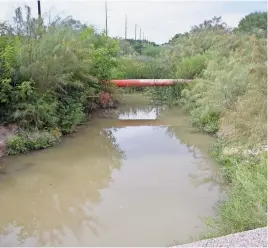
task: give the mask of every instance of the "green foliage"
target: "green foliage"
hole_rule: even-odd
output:
[[[267,35],[267,12],[255,12],[247,15],[243,18],[240,21],[237,28],[233,31],[238,32],[246,32],[250,34],[254,34],[259,35],[266,37]]]
[[[266,160],[264,157],[261,162],[257,164],[253,164],[245,165],[241,164],[237,166],[236,170],[233,176],[233,182],[230,186],[232,190],[230,192],[229,196],[229,200],[222,205],[220,209],[220,232],[223,233],[238,232],[266,226],[267,222],[266,216],[267,202],[267,189],[266,185],[267,179],[267,171]]]
[[[155,57],[159,55],[161,51],[161,47],[155,46],[147,46],[145,47],[144,47],[142,51],[142,55],[143,55],[151,57]]]
[[[164,58],[167,56],[171,58],[170,67],[171,71],[177,71],[177,77],[181,77],[196,78],[195,82],[183,89],[176,100],[172,103],[179,103],[185,109],[190,111],[193,123],[202,130],[209,133],[214,133],[218,131],[225,134],[227,127],[231,126],[234,132],[228,132],[228,139],[253,146],[265,140],[266,134],[266,113],[267,109],[266,98],[267,80],[266,63],[266,43],[265,39],[252,36],[229,34],[222,34],[217,31],[211,32],[204,31],[204,33],[200,31],[198,34],[194,33],[181,38],[178,44],[174,44],[173,48],[165,51]],[[152,99],[162,101],[172,96],[171,89],[163,89],[161,94],[156,88]],[[209,47],[204,48],[202,39],[207,40],[208,38],[212,41]],[[200,38],[203,37],[198,43],[195,42],[196,36]],[[188,52],[188,45],[192,43],[192,50]],[[185,43],[185,49],[183,50],[184,39],[190,41]],[[194,50],[197,54],[192,54]],[[210,35],[207,37],[203,34]],[[247,52],[251,49],[251,53]]]
[[[198,54],[193,56],[185,58],[178,64],[177,69],[177,78],[189,79],[193,79],[196,77],[201,76],[202,71],[206,68],[206,57],[203,55]]]
[[[26,141],[23,137],[19,136],[14,136],[13,138],[7,141],[7,154],[9,155],[13,155],[26,152],[28,150],[26,146]]]
[[[227,28],[227,24],[224,22],[223,22],[221,17],[217,17],[215,16],[210,20],[206,20],[202,23],[198,25],[193,26],[191,29],[190,33],[202,32],[204,30],[210,30],[214,31],[219,30],[226,30]]]
[[[192,123],[205,132],[217,135],[221,140],[213,147],[212,154],[223,165],[222,173],[224,181],[229,183],[228,198],[220,203],[216,217],[210,221],[214,236],[247,230],[266,225],[267,193],[267,174],[266,157],[244,155],[243,151],[257,147],[266,142],[267,136],[267,51],[266,43],[267,29],[267,13],[252,13],[243,18],[233,33],[218,16],[194,26],[188,33],[177,34],[164,46],[158,46],[154,43],[134,39],[123,40],[113,39],[71,18],[62,19],[58,18],[46,27],[42,20],[32,19],[30,8],[26,7],[26,18],[20,8],[15,11],[14,26],[0,22],[0,123],[9,123],[16,122],[24,130],[7,140],[7,153],[12,155],[50,146],[56,143],[61,135],[72,132],[78,124],[84,121],[89,112],[99,107],[110,106],[117,94],[116,89],[103,81],[118,78],[184,78],[194,79],[193,83],[168,87],[147,87],[146,94],[153,101],[159,104],[164,103],[170,105],[179,104],[190,113]]]
[[[144,40],[136,39],[138,40],[130,39],[125,39],[127,40],[123,40],[128,43],[130,47],[132,47],[136,53],[142,55],[140,54],[144,54],[144,50],[146,50],[148,48],[156,48],[159,46],[156,43],[148,41],[149,40]],[[128,53],[126,54],[130,54],[132,53]],[[144,55],[148,55],[150,54],[146,54]],[[132,54],[133,56],[133,53]]]
[[[218,123],[220,115],[220,113],[218,110],[208,107],[204,108],[202,107],[198,107],[200,108],[195,108],[195,109],[191,111],[192,123],[198,127],[202,130],[208,133],[213,134],[217,132],[219,127]]]
[[[42,23],[37,24],[35,19],[31,17],[31,11],[26,6],[26,17],[24,18],[21,8],[16,9],[14,19],[15,23],[14,27],[10,26],[10,30],[14,30],[13,36],[0,37],[0,94],[1,98],[0,113],[0,123],[7,123],[17,122],[24,129],[36,128],[40,130],[49,129],[58,127],[62,133],[68,133],[74,130],[75,126],[85,120],[87,114],[99,103],[98,99],[99,91],[116,92],[108,85],[101,84],[103,80],[110,80],[112,72],[117,66],[116,58],[119,54],[119,47],[117,41],[108,37],[103,33],[97,33],[92,27],[88,27],[75,20],[68,18],[63,20],[59,19],[45,29]]]
[[[7,77],[7,78],[11,77],[14,72],[15,67],[16,69],[17,63],[17,57],[19,53],[19,44],[20,42],[18,38],[14,38],[16,39],[11,39],[2,47],[2,51],[0,55],[1,67],[1,73],[0,78],[4,78]]]
[[[181,96],[181,92],[182,92],[185,86],[177,84],[177,85],[170,86],[166,87],[152,87],[148,88],[147,92],[147,96],[148,96],[150,100],[157,104],[166,104],[169,106],[176,105]]]
[[[6,78],[0,81],[1,85],[0,92],[0,98],[1,104],[10,103],[12,99],[12,89],[13,89],[11,85],[11,79],[8,79]]]
[[[21,101],[19,105],[13,115],[14,121],[16,122],[22,127],[27,129],[27,127],[33,127],[41,129],[45,128],[49,128],[56,127],[58,124],[59,119],[57,111],[58,109],[58,102],[54,100],[50,97],[44,94],[39,98],[35,98],[30,101]]]
[[[75,126],[76,126],[80,123],[85,120],[85,113],[83,107],[81,103],[74,103],[70,98],[69,101],[65,101],[64,104],[62,102],[58,110],[59,112],[60,117],[58,125],[63,134],[69,133],[73,131],[74,131]]]
[[[209,228],[209,234],[206,234],[205,238],[209,238],[226,235],[232,233],[250,230],[261,227],[265,227],[267,224],[267,167],[267,154],[263,153],[259,159],[242,159],[238,160],[235,155],[228,156],[235,158],[232,160],[228,160],[230,164],[228,167],[224,167],[225,171],[224,175],[228,180],[228,199],[219,202],[219,206],[217,210],[217,216],[214,218],[207,218],[206,222]]]
[[[193,27],[189,33],[176,35],[154,60],[165,68],[166,77],[189,78],[195,79],[192,84],[178,87],[151,88],[147,91],[150,98],[156,103],[179,104],[190,113],[192,123],[205,132],[217,135],[219,142],[212,148],[212,154],[223,166],[221,170],[222,179],[227,188],[227,197],[219,203],[217,210],[216,217],[207,220],[210,234],[205,237],[214,237],[266,226],[267,222],[267,176],[266,153],[262,157],[263,147],[267,140],[267,42],[265,38],[267,32],[266,13],[252,13],[241,20],[238,28],[232,33],[218,17]],[[261,33],[265,28],[265,36]]]
[[[112,72],[112,78],[115,79],[121,78],[122,79],[157,79],[164,78],[166,74],[166,68],[161,64],[149,57],[125,56],[123,56],[118,59],[118,64],[117,68],[114,68]],[[125,92],[129,92],[144,91],[148,89],[146,89],[142,87],[132,87],[124,89]]]
[[[24,153],[31,150],[35,150],[45,148],[53,145],[58,141],[59,137],[51,132],[45,131],[39,132],[41,131],[33,131],[29,132],[22,132],[19,134],[12,137],[7,140],[7,154],[10,155],[15,155],[20,153]]]

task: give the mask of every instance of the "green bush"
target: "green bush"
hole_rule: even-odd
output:
[[[159,55],[161,51],[161,48],[157,46],[158,47],[154,46],[145,46],[147,47],[143,48],[142,53],[143,55],[151,57],[155,57]]]
[[[97,107],[99,92],[105,91],[116,95],[116,90],[101,81],[110,79],[114,70],[118,65],[119,46],[117,40],[106,36],[105,33],[97,33],[94,28],[83,25],[73,28],[72,21],[68,22],[68,18],[62,21],[60,20],[53,25],[45,28],[31,16],[30,9],[26,8],[27,20],[23,19],[20,8],[16,12],[16,19],[20,24],[20,30],[16,23],[9,29],[14,31],[11,36],[0,37],[0,123],[17,123],[21,128],[31,130],[35,128],[42,130],[46,128],[50,129],[58,127],[63,133],[68,133],[74,130],[75,126],[84,121],[87,114]]]
[[[192,79],[202,75],[201,74],[205,68],[206,66],[206,57],[203,55],[198,54],[193,56],[184,58],[178,65],[177,68],[177,78],[188,79]]]
[[[71,132],[74,131],[75,126],[84,121],[86,117],[84,111],[82,104],[78,103],[69,103],[65,102],[65,104],[61,104],[59,111],[60,114],[59,127],[63,134],[66,134]]]
[[[22,132],[8,139],[6,144],[7,146],[7,152],[6,150],[7,155],[14,155],[27,152],[27,151],[40,149],[48,147],[53,145],[58,142],[59,138],[59,135],[55,134],[51,131],[52,132],[44,131],[29,131],[27,132]]]
[[[191,111],[191,119],[192,123],[198,127],[202,130],[208,133],[213,134],[217,132],[219,127],[218,121],[219,123],[220,112],[215,109],[208,107],[204,108],[200,107],[199,108],[195,108],[195,109]]]
[[[7,141],[6,146],[7,144],[7,154],[9,155],[13,155],[26,152],[27,150],[28,152],[27,146],[27,142],[24,138],[23,136],[17,135],[8,140]]]
[[[27,136],[23,136],[26,138],[26,145],[29,151],[30,150],[35,150],[48,147],[54,145],[58,140],[58,138],[51,132],[44,131],[40,132],[34,132]]]

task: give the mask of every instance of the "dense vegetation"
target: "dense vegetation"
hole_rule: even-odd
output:
[[[219,203],[218,216],[212,220],[208,220],[208,224],[212,226],[210,234],[216,236],[266,226],[267,196],[267,169],[266,165],[267,113],[267,13],[253,13],[243,18],[233,31],[218,17],[195,26],[187,33],[177,34],[166,44],[160,46],[147,42],[109,38],[102,33],[97,33],[94,29],[69,18],[63,20],[58,19],[48,25],[31,17],[30,10],[26,8],[27,12],[25,21],[22,16],[21,10],[17,8],[14,24],[0,23],[0,119],[1,124],[16,123],[19,127],[19,133],[8,141],[8,154],[14,154],[44,147],[54,144],[62,133],[68,133],[74,130],[75,126],[84,121],[87,115],[98,107],[113,106],[117,90],[102,81],[114,78],[181,78],[194,79],[194,83],[188,85],[146,89],[145,92],[150,99],[156,103],[177,104],[189,112],[193,124],[203,131],[218,136],[218,141],[212,149],[212,155],[223,164],[223,178],[228,184],[229,195],[228,199]]]
[[[19,134],[8,141],[7,154],[13,154],[35,148],[42,148],[54,143],[59,136],[73,131],[78,124],[84,121],[89,113],[98,107],[105,107],[114,105],[114,88],[102,81],[110,79],[112,70],[117,64],[116,58],[119,53],[119,47],[117,41],[105,36],[105,33],[97,33],[92,27],[88,27],[70,18],[62,19],[57,19],[45,26],[42,20],[37,20],[31,17],[30,9],[26,6],[26,14],[24,19],[21,8],[16,9],[13,26],[6,23],[1,23],[0,50],[0,61],[1,65],[0,80],[0,120],[2,124],[15,123],[19,126]]]
[[[218,141],[212,149],[212,155],[223,164],[222,171],[224,181],[228,183],[229,199],[219,202],[218,214],[216,218],[207,221],[210,227],[210,237],[242,231],[267,226],[267,144],[267,46],[267,13],[252,13],[241,20],[238,27],[234,30],[229,29],[220,18],[214,18],[192,28],[190,32],[178,35],[169,42],[170,46],[164,49],[154,62],[162,66],[162,71],[168,72],[164,77],[173,78],[185,78],[194,79],[194,83],[187,86],[177,86],[166,88],[155,88],[147,91],[150,98],[157,102],[165,102],[169,104],[177,104],[190,113],[192,123],[203,131],[218,136]]]
[[[212,149],[212,154],[222,165],[222,178],[228,185],[228,200],[219,202],[217,218],[205,220],[210,228],[206,237],[211,237],[267,226],[267,168],[266,164],[267,156],[266,151],[267,127],[266,122],[267,110],[267,13],[256,12],[244,17],[236,28],[232,30],[222,21],[220,17],[216,17],[192,28],[189,32],[182,34],[177,34],[167,43],[161,46],[160,54],[149,58],[137,56],[125,56],[120,64],[123,77],[135,78],[181,78],[194,79],[194,83],[187,85],[179,85],[171,87],[148,88],[145,92],[154,103],[174,105],[179,105],[190,114],[192,123],[202,131],[217,136],[219,140]]]

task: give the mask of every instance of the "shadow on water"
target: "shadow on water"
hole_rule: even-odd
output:
[[[174,109],[150,106],[141,96],[126,96],[126,102],[118,110],[106,112],[104,116],[96,116],[73,136],[65,138],[60,145],[48,149],[14,157],[7,157],[2,161],[7,169],[6,174],[0,177],[0,246],[7,246],[160,246],[164,246],[174,240],[185,243],[191,236],[195,236],[204,229],[200,216],[213,215],[213,208],[219,196],[219,189],[215,177],[218,167],[208,156],[208,147],[215,139],[199,133],[189,125],[189,119],[178,109]]]

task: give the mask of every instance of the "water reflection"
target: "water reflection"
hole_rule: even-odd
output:
[[[180,142],[174,135],[168,138],[166,137],[168,127],[162,126],[155,127],[145,126],[138,126],[136,127],[126,127],[118,129],[114,132],[112,132],[116,140],[116,142],[123,150],[127,158],[130,159],[143,156],[161,156],[178,155],[182,155],[189,152],[187,146],[181,144]]]
[[[6,163],[7,173],[1,177],[0,200],[1,212],[6,214],[0,216],[0,223],[9,223],[7,227],[3,226],[3,232],[0,236],[0,245],[9,245],[9,241],[13,245],[31,245],[28,243],[43,245],[50,245],[46,243],[49,239],[54,244],[61,244],[68,245],[68,243],[62,243],[62,237],[66,234],[66,239],[72,232],[73,240],[76,235],[82,235],[81,228],[97,236],[99,223],[97,218],[92,211],[92,205],[101,201],[99,190],[108,187],[112,181],[111,174],[113,169],[119,169],[122,165],[122,159],[124,155],[116,143],[111,133],[96,129],[87,134],[83,129],[76,139],[66,139],[61,146],[40,152],[35,152],[28,155],[15,157],[5,158],[3,162]],[[29,167],[24,171],[20,169],[21,164],[33,164],[34,166]]]
[[[217,168],[209,158],[206,152],[211,141],[209,137],[194,132],[185,116],[170,109],[156,108],[135,99],[136,103],[123,106],[110,118],[96,118],[72,137],[64,139],[63,143],[53,148],[22,156],[5,158],[4,162],[7,173],[0,178],[0,203],[1,207],[0,222],[0,246],[157,246],[163,246],[175,240],[186,242],[189,236],[197,235],[203,225],[199,216],[211,215],[219,194],[217,184],[213,184],[213,177]]]

